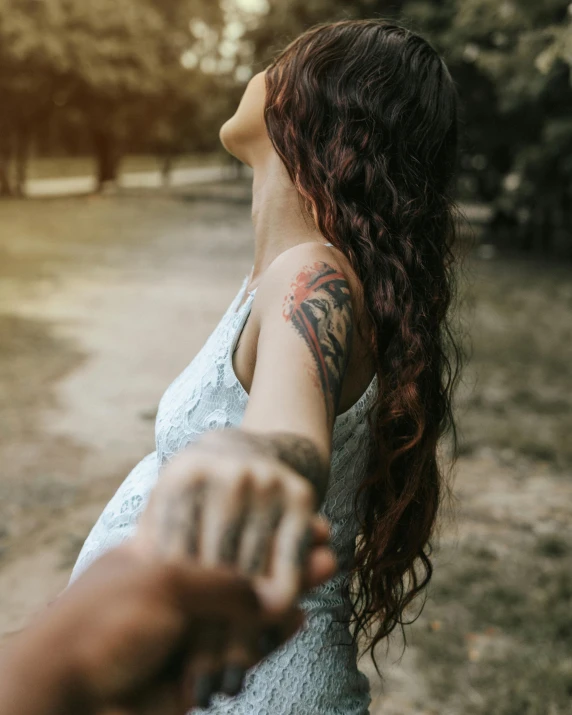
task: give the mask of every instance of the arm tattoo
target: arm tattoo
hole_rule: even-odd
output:
[[[319,382],[325,398],[327,413],[330,420],[334,420],[340,396],[343,377],[348,361],[352,335],[352,306],[348,281],[341,272],[324,262],[318,261],[300,271],[292,284],[290,292],[285,298],[283,308],[283,317],[291,323],[310,349],[318,372]]]

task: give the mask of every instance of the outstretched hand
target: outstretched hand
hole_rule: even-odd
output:
[[[165,468],[140,520],[132,543],[144,557],[160,556],[171,559],[190,558],[205,566],[230,566],[250,579],[265,608],[272,612],[281,613],[292,607],[303,592],[318,585],[334,574],[336,566],[334,556],[329,546],[329,527],[327,521],[317,514],[319,503],[315,486],[288,464],[264,450],[266,446],[252,445],[253,437],[237,430],[224,430],[207,436],[180,454]],[[295,438],[296,447],[303,442],[303,438]]]
[[[4,666],[0,668],[0,709],[4,715],[65,715],[74,713],[147,713],[182,714],[197,703],[193,664],[202,653],[201,634],[217,631],[223,638],[237,628],[249,633],[253,647],[243,653],[245,667],[251,666],[267,653],[263,636],[270,628],[275,640],[274,647],[294,633],[302,621],[302,614],[294,608],[279,619],[269,618],[246,579],[223,569],[207,570],[181,562],[143,559],[127,544],[98,559],[28,630],[18,636],[4,658]]]

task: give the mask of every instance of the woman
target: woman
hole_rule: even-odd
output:
[[[200,353],[164,394],[157,417],[157,450],[136,467],[101,516],[81,554],[77,569],[131,532],[161,465],[189,443],[190,481],[159,480],[151,519],[140,527],[142,548],[162,547],[169,553],[187,549],[205,563],[230,560],[252,576],[267,605],[282,609],[301,592],[300,573],[312,531],[319,531],[315,508],[330,520],[339,574],[303,600],[308,622],[301,633],[247,675],[243,692],[234,701],[217,694],[210,712],[284,715],[363,714],[369,709],[368,682],[356,667],[356,645],[348,626],[353,613],[358,632],[372,629],[372,647],[403,621],[403,610],[426,585],[432,572],[428,546],[442,490],[442,473],[436,456],[439,439],[452,423],[450,397],[455,368],[449,360],[447,315],[451,297],[453,210],[448,192],[456,164],[457,123],[455,86],[443,62],[426,41],[402,27],[379,20],[341,22],[314,27],[290,44],[265,71],[252,78],[236,113],[220,130],[224,147],[254,170],[252,215],[255,229],[255,259],[252,272]],[[229,692],[228,671],[201,680],[202,702],[222,683]],[[237,664],[239,648],[220,662]],[[356,590],[350,595],[349,575]]]

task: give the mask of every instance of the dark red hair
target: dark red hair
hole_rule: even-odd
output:
[[[272,63],[266,72],[267,94],[265,117],[269,136],[323,236],[346,255],[362,283],[366,308],[374,328],[371,343],[381,390],[370,419],[373,441],[371,464],[360,493],[362,527],[356,555],[353,583],[353,608],[358,632],[369,632],[371,648],[405,620],[404,610],[431,580],[430,540],[446,484],[437,449],[445,431],[455,436],[451,401],[461,355],[447,320],[453,293],[455,221],[454,205],[449,193],[457,162],[457,93],[444,61],[422,37],[395,23],[380,20],[346,21],[316,26],[293,41]]]

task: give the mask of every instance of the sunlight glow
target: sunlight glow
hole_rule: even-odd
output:
[[[258,12],[262,13],[268,10],[268,5],[266,0],[235,0],[236,5],[242,10],[249,12]]]

